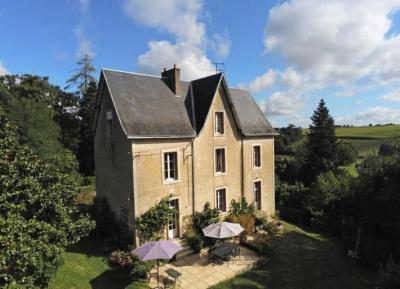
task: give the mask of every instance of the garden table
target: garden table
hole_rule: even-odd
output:
[[[209,254],[210,254],[221,260],[225,258],[229,257],[234,254],[238,247],[238,245],[230,243],[222,243],[222,244],[217,246],[216,248],[209,252]]]

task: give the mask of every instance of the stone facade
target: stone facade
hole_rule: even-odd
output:
[[[180,237],[191,225],[191,217],[194,211],[202,211],[205,203],[209,202],[212,207],[216,206],[216,190],[222,188],[226,189],[226,211],[232,199],[238,199],[243,196],[250,202],[254,202],[254,181],[261,181],[261,209],[269,215],[275,213],[274,178],[274,136],[245,137],[241,134],[234,116],[234,112],[229,102],[224,85],[220,85],[216,91],[202,129],[195,138],[139,138],[131,139],[127,137],[114,107],[111,94],[106,87],[98,90],[101,99],[95,134],[95,154],[98,197],[107,197],[111,208],[120,221],[134,232],[135,218],[141,215],[163,198],[171,200],[178,200],[174,204],[178,206],[179,214],[176,220],[176,229],[171,236],[167,228],[165,237]],[[178,157],[177,180],[165,181],[164,170],[166,152],[176,152]],[[216,148],[225,148],[225,173],[215,173],[216,160],[215,153]],[[224,133],[220,135],[215,133],[215,112],[223,112]],[[253,167],[253,145],[261,146],[261,168]],[[110,116],[109,111],[112,115],[112,135],[110,135]]]

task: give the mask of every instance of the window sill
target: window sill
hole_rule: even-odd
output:
[[[223,176],[227,174],[227,172],[215,172],[214,175],[214,176],[218,177],[216,176]]]
[[[163,183],[165,185],[174,184],[180,182],[180,181],[178,178],[177,180],[173,179],[174,180],[164,180]]]
[[[215,133],[214,132],[214,137],[225,137],[225,134]]]
[[[252,169],[259,170],[257,169],[262,169],[262,166],[258,167],[253,166]]]

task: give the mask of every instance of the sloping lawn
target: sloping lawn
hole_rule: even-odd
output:
[[[254,289],[262,288],[275,289],[345,289],[372,288],[376,277],[375,273],[369,271],[357,264],[346,258],[339,245],[328,239],[318,234],[308,232],[298,227],[285,223],[285,228],[283,233],[272,238],[271,243],[272,252],[269,260],[266,264],[252,270],[234,278],[211,287],[213,289],[225,289],[229,288]]]
[[[61,266],[54,279],[50,282],[49,289],[133,289],[147,289],[149,288],[145,282],[134,282],[133,284],[129,276],[129,272],[113,269],[108,266],[106,258],[96,246],[97,241],[88,239],[81,242],[76,246],[69,248],[64,254],[64,264]]]

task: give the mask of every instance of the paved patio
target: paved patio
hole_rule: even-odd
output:
[[[252,268],[259,258],[253,251],[241,246],[241,256],[234,261],[226,262],[222,264],[207,264],[207,253],[205,249],[199,254],[189,255],[179,260],[172,262],[160,267],[160,281],[162,282],[163,278],[167,277],[165,270],[172,268],[181,273],[180,281],[180,285],[175,288],[188,289],[204,289],[216,284],[227,279],[229,279],[239,274]],[[151,278],[150,284],[150,288],[154,288],[157,286],[157,282],[156,278]]]

